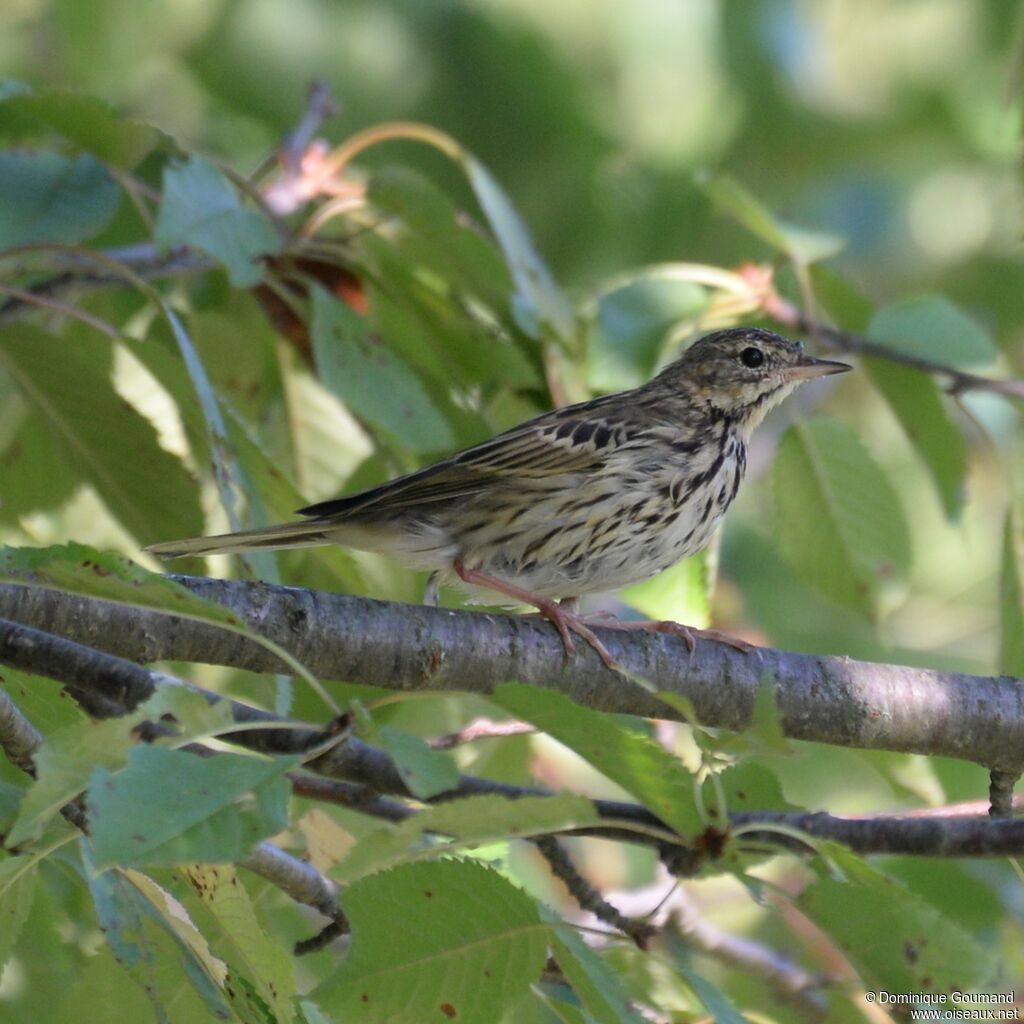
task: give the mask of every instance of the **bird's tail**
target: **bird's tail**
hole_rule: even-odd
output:
[[[146,551],[165,559],[187,556],[250,552],[259,550],[293,548],[330,543],[323,521],[314,520],[282,524],[269,527],[215,536],[191,538],[154,544],[146,547]]]

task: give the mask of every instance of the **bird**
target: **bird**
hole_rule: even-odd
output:
[[[618,665],[578,609],[579,598],[645,581],[706,546],[735,497],[745,472],[748,442],[765,415],[807,380],[853,369],[848,364],[806,355],[801,344],[759,327],[732,327],[704,335],[644,385],[547,412],[433,464],[361,492],[313,504],[297,511],[303,520],[234,533],[153,544],[145,550],[163,558],[335,544],[390,555],[409,567],[430,572],[425,602],[436,604],[440,584],[460,586],[473,602],[530,605],[557,628],[567,658],[575,653],[573,633],[588,643],[611,669]],[[730,640],[723,634],[670,622],[615,622],[613,628],[642,628],[682,635],[692,652],[695,636]]]

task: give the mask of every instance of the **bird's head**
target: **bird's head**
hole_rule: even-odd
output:
[[[780,403],[802,383],[812,378],[845,372],[853,368],[845,363],[811,357],[804,353],[802,346],[772,332],[756,328],[732,328],[715,332],[700,338],[654,380],[683,395],[688,402],[708,407],[736,423],[741,433],[748,436],[770,410]]]

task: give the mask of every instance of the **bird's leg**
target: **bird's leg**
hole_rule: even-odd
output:
[[[429,575],[427,580],[422,600],[422,604],[429,607],[438,607],[440,598],[440,572],[434,572]]]
[[[617,668],[617,664],[605,647],[575,611],[573,601],[560,603],[545,597],[533,594],[526,590],[482,571],[466,567],[459,558],[454,561],[454,572],[466,583],[482,586],[537,608],[539,614],[550,621],[559,632],[567,657],[575,655],[575,646],[569,632],[574,632],[592,646],[605,664],[612,669]]]
[[[741,639],[714,629],[700,629],[669,620],[617,621],[607,623],[607,628],[626,630],[642,630],[670,634],[682,638],[691,652],[695,649],[697,638],[719,642],[730,646],[744,653],[749,653],[756,646]]]

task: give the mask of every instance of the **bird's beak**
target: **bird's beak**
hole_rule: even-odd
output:
[[[789,380],[802,380],[846,372],[854,369],[850,365],[837,361],[816,358],[804,355],[796,365],[784,369],[784,376]]]

